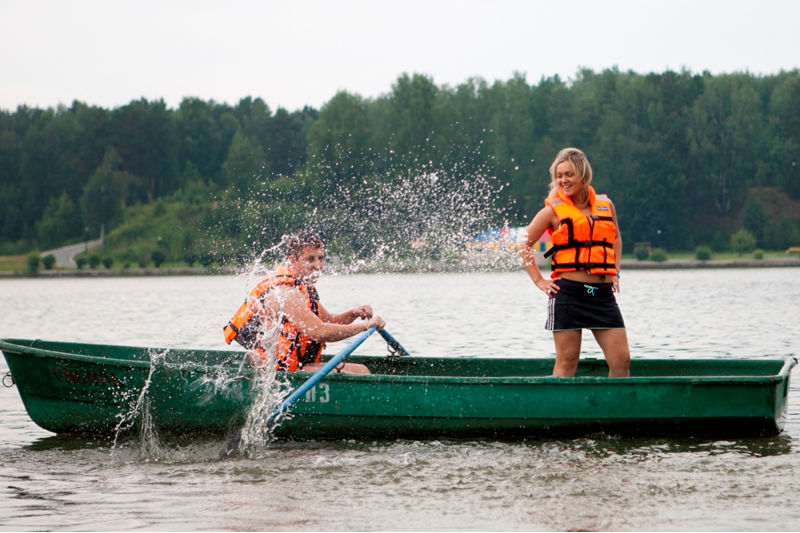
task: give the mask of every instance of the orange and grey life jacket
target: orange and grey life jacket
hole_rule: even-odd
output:
[[[274,276],[265,278],[254,287],[223,330],[225,341],[229,344],[234,340],[245,348],[254,351],[263,359],[268,357],[260,345],[260,338],[264,330],[274,318],[274,314],[266,303],[266,299],[270,290],[277,286],[294,286],[305,296],[307,306],[315,315],[319,316],[319,297],[315,287],[293,277],[285,266],[280,266]],[[277,368],[281,370],[296,371],[306,364],[319,361],[325,343],[313,341],[301,331],[283,315],[281,319],[281,327],[275,352],[278,361]]]
[[[545,257],[552,256],[551,277],[556,278],[561,272],[585,271],[591,274],[613,275],[617,273],[614,248],[617,232],[617,228],[614,222],[611,203],[606,195],[597,195],[591,185],[588,189],[591,212],[589,216],[584,215],[574,204],[571,199],[559,190],[558,197],[544,202],[553,208],[559,220],[559,227],[554,231],[549,229],[553,246],[545,253]]]

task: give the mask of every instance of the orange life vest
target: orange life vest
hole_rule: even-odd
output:
[[[588,189],[591,212],[589,216],[584,215],[574,204],[571,199],[559,190],[558,198],[545,200],[545,204],[553,208],[559,220],[559,226],[555,231],[548,229],[553,245],[544,255],[548,257],[552,255],[551,277],[556,278],[561,272],[584,271],[592,274],[615,275],[617,272],[613,245],[617,234],[617,228],[614,222],[611,203],[606,195],[597,195],[591,185]]]
[[[275,315],[266,303],[266,299],[270,290],[277,286],[294,286],[305,296],[307,306],[315,315],[319,316],[319,297],[315,287],[305,283],[291,275],[288,269],[285,265],[278,268],[276,275],[265,278],[254,287],[223,330],[225,341],[229,344],[234,340],[247,349],[253,351],[266,362],[268,356],[261,347],[260,339],[265,327],[269,327]],[[309,363],[318,362],[325,345],[324,343],[314,341],[300,331],[285,315],[281,319],[281,327],[275,352],[278,361],[276,369],[294,371]]]

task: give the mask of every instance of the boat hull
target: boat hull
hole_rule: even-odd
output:
[[[631,361],[631,378],[608,378],[606,362],[592,358],[581,361],[576,378],[549,377],[553,361],[545,358],[478,357],[472,358],[352,356],[352,360],[366,364],[374,374],[365,376],[330,374],[293,405],[289,415],[275,428],[275,434],[287,438],[512,438],[583,434],[600,431],[640,435],[679,435],[766,436],[778,434],[783,428],[793,358],[723,359],[645,359]],[[224,433],[242,424],[260,391],[254,370],[243,364],[243,352],[165,349],[6,339],[0,345],[30,417],[39,426],[56,433],[83,434],[110,433],[135,427],[146,416],[159,431]],[[280,375],[293,390],[311,375],[300,372]]]

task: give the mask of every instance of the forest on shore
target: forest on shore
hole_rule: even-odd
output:
[[[556,76],[529,83],[521,73],[506,81],[467,80],[456,87],[440,86],[424,74],[402,74],[385,95],[371,99],[341,90],[319,109],[271,110],[261,98],[245,97],[234,105],[186,97],[175,110],[162,101],[137,100],[111,110],[80,102],[44,109],[23,106],[0,113],[0,255],[23,254],[98,237],[103,228],[106,254],[123,263],[141,263],[143,257],[203,264],[250,261],[278,243],[283,234],[304,227],[316,227],[339,257],[401,257],[420,251],[434,258],[491,226],[524,225],[540,207],[548,188],[550,163],[560,147],[577,146],[588,154],[594,170],[593,186],[614,200],[627,253],[640,241],[671,252],[706,246],[718,251],[730,249],[732,236],[744,232],[759,249],[776,250],[800,245],[800,70],[769,75],[672,72],[642,74],[611,69],[599,72],[584,69],[567,82]]]

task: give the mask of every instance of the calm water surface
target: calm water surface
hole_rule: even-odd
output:
[[[134,437],[113,446],[107,441],[60,438],[35,426],[26,415],[15,388],[0,388],[0,530],[539,530],[543,529],[670,530],[799,530],[800,377],[794,376],[786,431],[776,438],[728,440],[618,438],[600,434],[571,440],[531,440],[523,442],[465,441],[312,442],[272,444],[262,457],[219,460],[220,442],[197,440],[163,442],[158,454],[143,450]],[[252,276],[206,277],[28,280],[0,280],[0,336],[156,346],[222,348],[221,328],[256,279]],[[626,271],[619,297],[634,357],[745,357],[798,355],[797,321],[800,316],[800,269]],[[486,274],[358,275],[324,277],[318,286],[324,302],[331,311],[369,302],[387,321],[387,329],[414,355],[464,355],[553,356],[552,339],[544,329],[545,299],[520,272]],[[384,344],[371,337],[358,352],[385,353]],[[584,338],[586,355],[601,356],[589,333]]]

